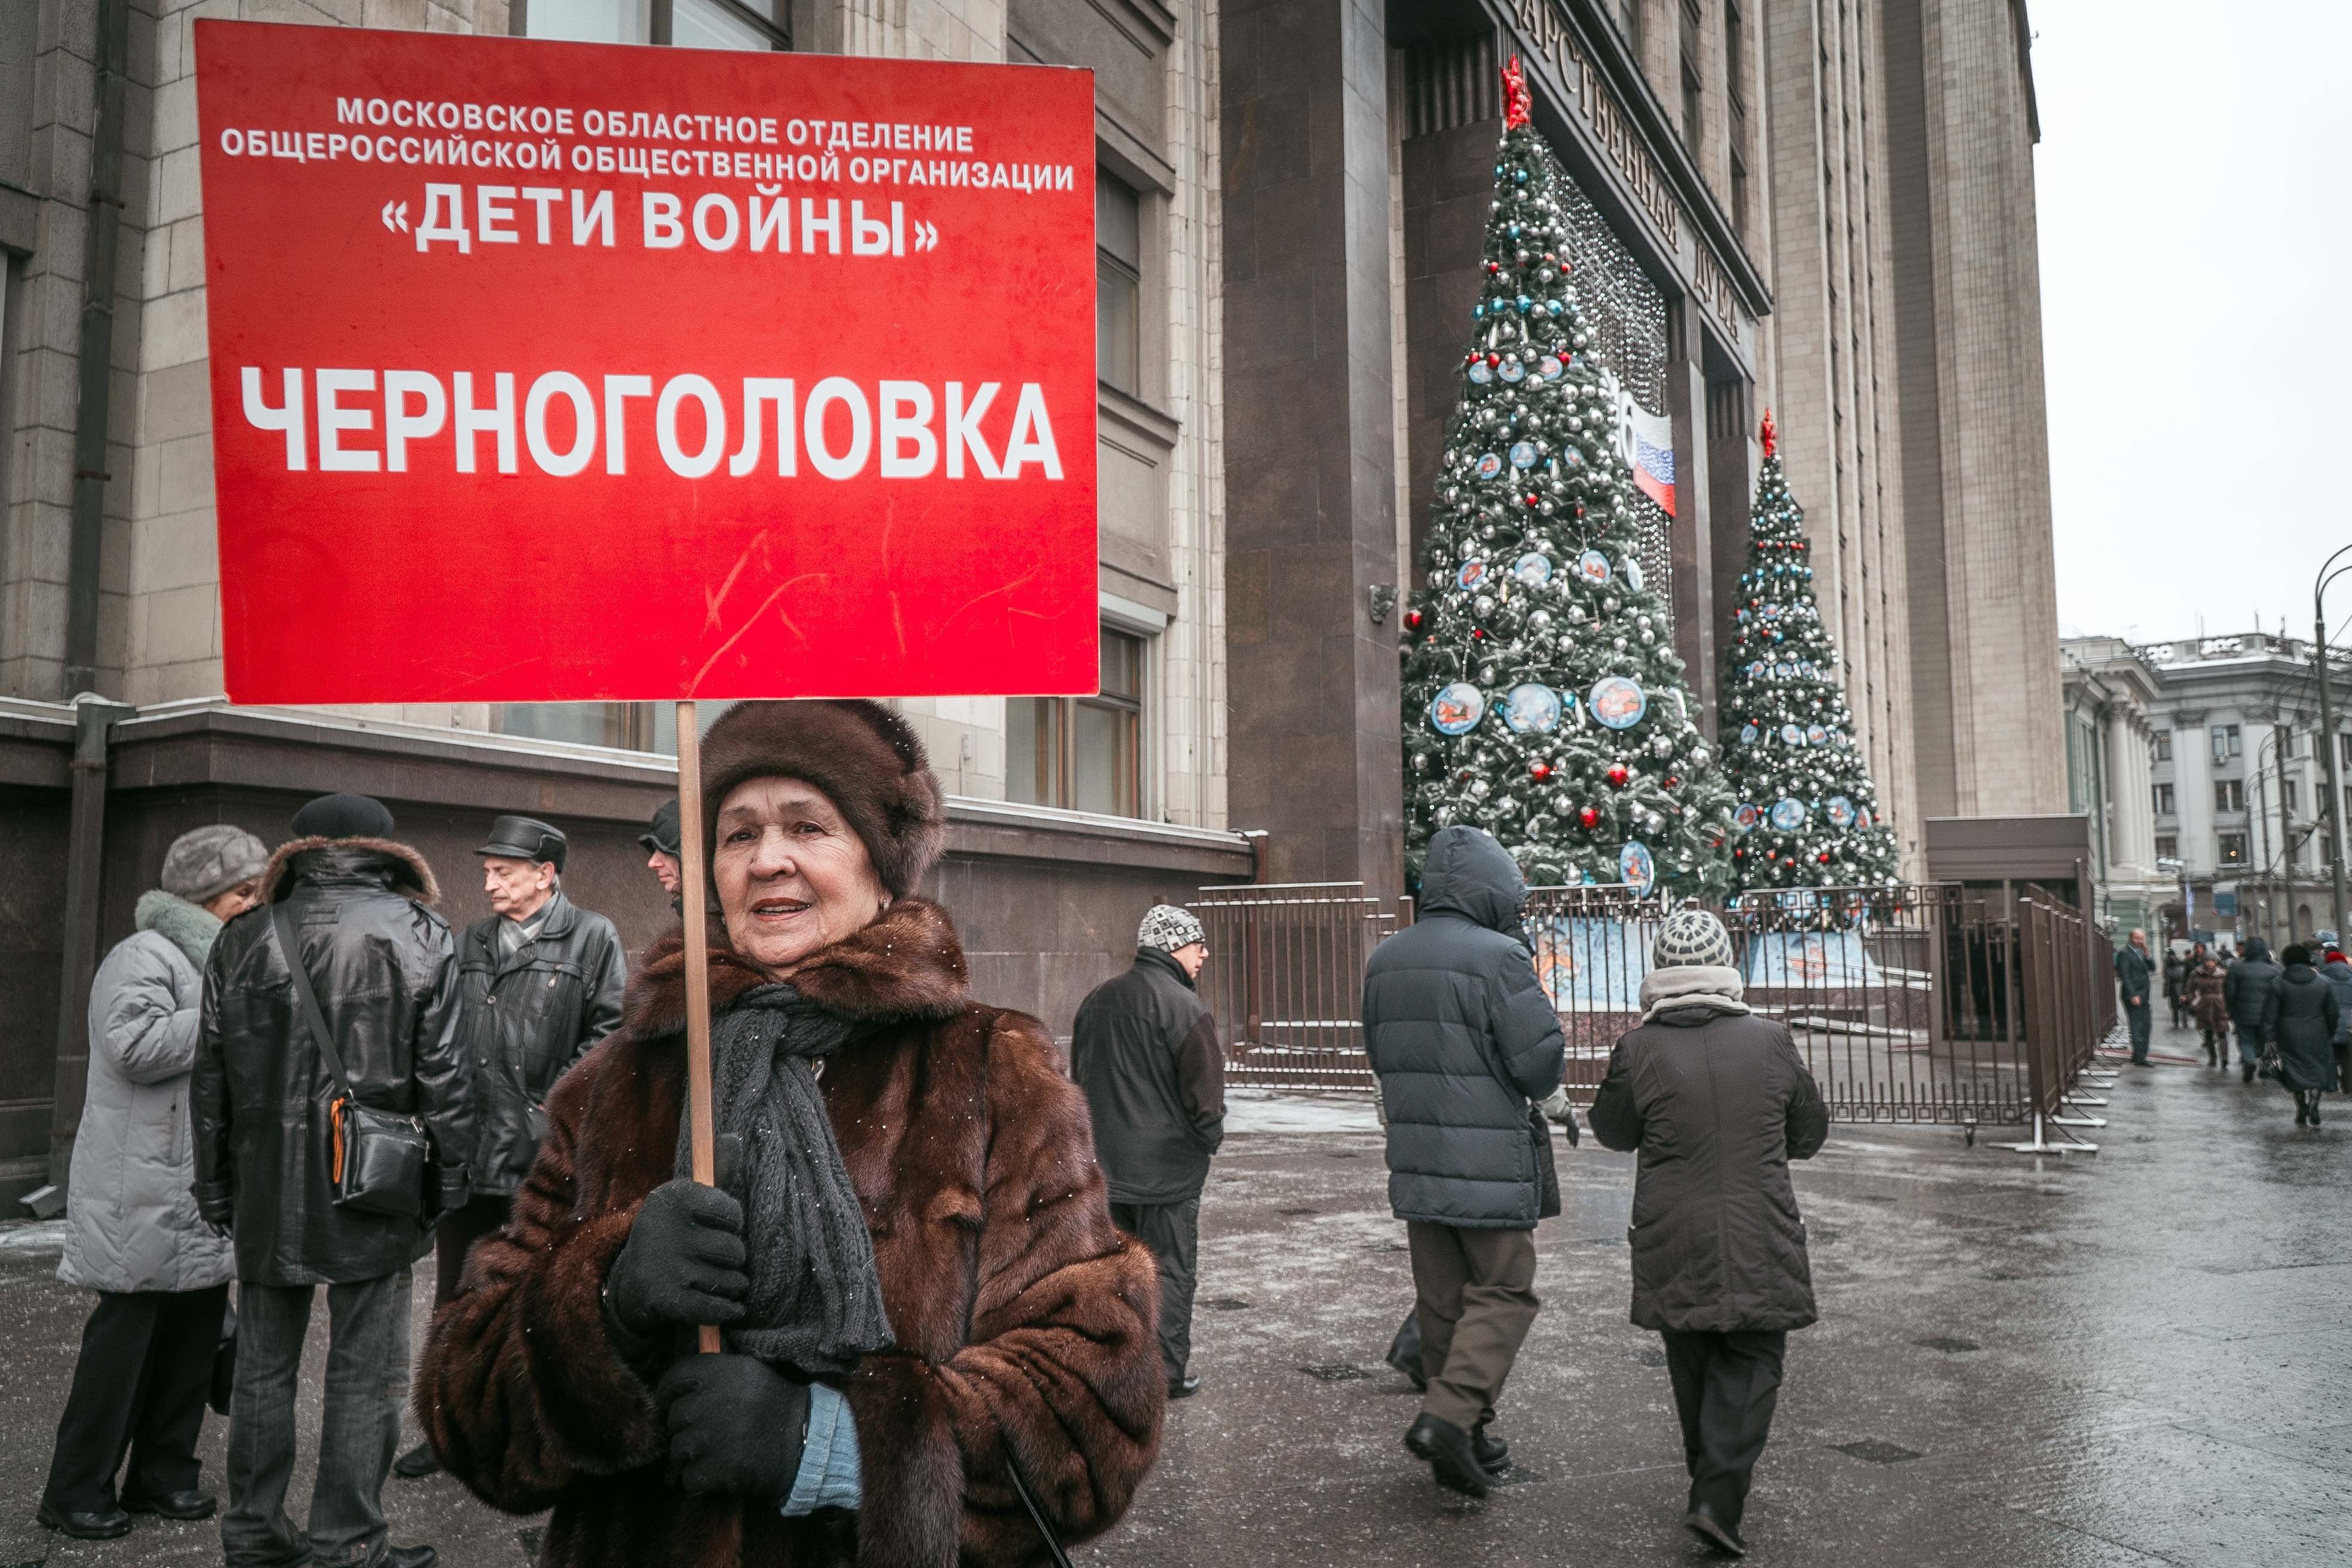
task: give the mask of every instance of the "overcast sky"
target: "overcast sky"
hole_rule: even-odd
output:
[[[2114,633],[2142,641],[2250,630],[2255,616],[2309,634],[2311,581],[2324,558],[2352,540],[2352,4],[2343,0],[2266,0],[2237,7],[2191,0],[2030,0],[2042,139],[2036,158],[2060,623],[2064,633]],[[2329,593],[2331,635],[2352,616],[2352,575]]]

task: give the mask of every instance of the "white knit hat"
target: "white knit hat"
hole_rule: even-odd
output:
[[[1195,942],[1205,942],[1205,930],[1196,916],[1183,907],[1161,904],[1149,910],[1139,924],[1138,948],[1171,952]]]
[[[1654,968],[1693,965],[1731,966],[1734,962],[1733,947],[1727,930],[1716,914],[1702,909],[1684,909],[1672,914],[1661,928],[1654,942],[1652,960]]]

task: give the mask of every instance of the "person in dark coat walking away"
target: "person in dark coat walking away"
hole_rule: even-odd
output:
[[[1223,1064],[1213,1018],[1193,987],[1209,952],[1204,928],[1194,915],[1179,906],[1157,905],[1140,921],[1137,959],[1129,970],[1096,988],[1080,1005],[1072,1030],[1071,1073],[1089,1102],[1097,1157],[1106,1175],[1113,1222],[1145,1243],[1158,1261],[1160,1283],[1159,1341],[1171,1400],[1194,1394],[1202,1380],[1188,1372],[1197,1267],[1200,1198],[1213,1155],[1223,1139]]]
[[[561,889],[569,841],[557,827],[526,816],[498,816],[479,849],[491,916],[468,927],[459,940],[459,1051],[469,1066],[477,1129],[467,1204],[444,1215],[436,1227],[436,1308],[457,1295],[467,1254],[478,1239],[505,1224],[513,1196],[544,1131],[547,1100],[561,1075],[620,1025],[627,962],[615,929],[604,916],[575,907]],[[428,1443],[420,1442],[394,1460],[395,1474],[418,1479],[441,1468]]]
[[[396,1448],[408,1373],[411,1273],[441,1209],[463,1205],[475,1134],[468,1073],[456,1042],[457,969],[450,927],[431,908],[438,890],[424,858],[393,838],[393,815],[372,797],[338,794],[305,805],[261,878],[262,906],[230,921],[209,953],[193,1090],[196,1204],[205,1219],[235,1234],[239,1319],[221,1541],[228,1568],[274,1568],[311,1560],[392,1568],[430,1568],[432,1547],[389,1548],[380,1494]],[[429,1138],[431,1168],[417,1214],[377,1214],[339,1204],[334,1168],[344,1136],[343,1095],[290,977],[289,963],[302,965],[352,1097],[370,1111],[415,1118]],[[296,1527],[283,1508],[296,1458],[295,1401],[307,1327],[318,1286],[326,1285],[331,1321],[320,1454],[306,1531]],[[292,931],[290,950],[279,941],[281,919]]]
[[[2184,991],[2190,1012],[2200,1028],[2207,1066],[2224,1068],[2229,1066],[2230,1015],[2225,993],[2226,973],[2220,960],[2200,944],[2194,951]]]
[[[1564,1037],[1521,934],[1525,881],[1512,857],[1485,831],[1459,824],[1440,829],[1427,847],[1417,921],[1375,947],[1366,966],[1362,1017],[1368,1052],[1384,1106],[1391,1210],[1407,1224],[1427,1391],[1404,1442],[1447,1489],[1482,1497],[1507,1465],[1507,1446],[1486,1432],[1509,1370],[1537,1314],[1535,1225],[1559,1205],[1548,1124],[1536,1106],[1562,1082]]]
[[[2266,1022],[2271,998],[2280,980],[2281,968],[2271,961],[2267,945],[2257,937],[2246,941],[2241,959],[2228,966],[2224,983],[2225,996],[2237,1036],[2242,1083],[2252,1084],[2262,1054],[2271,1041]]]
[[[2338,1003],[2338,1024],[2333,1045],[2338,1092],[2352,1092],[2352,963],[2340,949],[2331,946],[2326,949],[2317,973],[2331,984]]]
[[[2310,951],[2298,943],[2284,950],[2284,967],[2265,1005],[2264,1033],[2277,1053],[2277,1076],[2281,1085],[2294,1095],[2297,1104],[2297,1125],[2321,1125],[2321,1095],[2338,1087],[2334,1045],[2343,1018],[2334,986],[2313,969]]]
[[[2184,992],[2187,974],[2189,967],[2189,960],[2168,944],[2168,949],[2162,962],[2164,994],[2169,1006],[2171,1026],[2176,1028],[2186,1027],[2189,1022]]]
[[[1804,1233],[1789,1165],[1816,1153],[1827,1136],[1827,1110],[1785,1025],[1756,1016],[1745,1004],[1727,932],[1710,912],[1679,910],[1662,926],[1641,992],[1643,1021],[1618,1043],[1589,1117],[1604,1147],[1640,1151],[1632,1215],[1633,1322],[1663,1334],[1691,1481],[1685,1523],[1705,1542],[1727,1555],[1744,1555],[1740,1526],[1753,1468],[1765,1446],[1782,1374],[1787,1333],[1817,1319]]]
[[[2113,961],[2121,999],[2128,1023],[2132,1065],[2147,1067],[2153,1017],[2151,983],[2153,969],[2143,930],[2132,929],[2126,945],[2116,952]]]
[[[68,1236],[58,1275],[65,1283],[96,1291],[37,1514],[40,1523],[80,1540],[111,1540],[131,1531],[132,1511],[189,1521],[211,1516],[216,1499],[199,1489],[198,1438],[234,1267],[229,1243],[201,1220],[194,1198],[187,1100],[197,1045],[203,968],[224,921],[251,907],[269,851],[253,834],[226,824],[198,827],[176,838],[166,854],[158,888],[139,899],[134,931],[100,963],[89,994],[88,1085],[67,1187]],[[127,1455],[131,1462],[119,1500],[115,1482]]]

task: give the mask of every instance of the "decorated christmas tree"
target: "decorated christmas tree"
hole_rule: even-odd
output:
[[[1528,97],[1517,60],[1503,72],[1507,114],[1484,244],[1486,277],[1438,479],[1423,579],[1407,611],[1402,655],[1408,871],[1417,880],[1425,843],[1440,826],[1463,822],[1490,830],[1517,858],[1532,884],[1619,883],[1706,895],[1728,887],[1731,798],[1711,760],[1672,639],[1668,607],[1638,563],[1633,481],[1612,440],[1615,415],[1591,351],[1565,242],[1564,172],[1528,122]]]
[[[1884,823],[1835,671],[1835,645],[1816,605],[1801,511],[1788,489],[1769,412],[1762,425],[1764,461],[1753,504],[1748,567],[1741,576],[1734,637],[1725,657],[1719,729],[1727,776],[1737,795],[1734,865],[1739,889],[1891,885],[1897,878],[1895,837]]]

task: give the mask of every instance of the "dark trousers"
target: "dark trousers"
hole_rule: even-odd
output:
[[[436,1310],[457,1297],[466,1258],[474,1243],[502,1226],[509,1217],[512,1199],[504,1194],[476,1197],[441,1218],[436,1226],[436,1280],[435,1305]]]
[[[2133,1062],[2147,1063],[2150,1043],[2153,1017],[2152,1005],[2144,1000],[2136,1005],[2127,1002],[2123,1005],[2128,1024]]]
[[[1490,1420],[1520,1347],[1541,1306],[1533,1287],[1537,1259],[1533,1229],[1463,1228],[1413,1220],[1407,1227],[1426,1384],[1423,1411],[1469,1430]]]
[[[2187,1027],[2191,1021],[2184,993],[2175,988],[2166,993],[2171,1014],[2171,1023],[2174,1027]]]
[[[1782,1376],[1787,1333],[1781,1331],[1663,1331],[1662,1335],[1685,1443],[1692,1506],[1705,1501],[1728,1525],[1737,1530],[1754,1467],[1766,1444]]]
[[[2236,1035],[2241,1063],[2245,1067],[2258,1064],[2263,1049],[2269,1043],[2269,1036],[2261,1024],[2240,1021],[2236,1025]]]
[[[1191,1330],[1197,1276],[1199,1197],[1162,1204],[1111,1204],[1110,1210],[1115,1225],[1141,1239],[1158,1262],[1160,1283],[1160,1341],[1163,1368],[1171,1383],[1185,1375],[1191,1347]]]
[[[229,1504],[222,1519],[222,1542],[227,1568],[276,1568],[306,1561],[347,1565],[373,1564],[387,1549],[381,1492],[394,1456],[409,1378],[410,1269],[373,1279],[325,1287],[331,1321],[318,1467],[306,1531],[297,1529],[284,1510],[296,1449],[295,1405],[302,1350],[316,1289],[239,1285],[240,1319],[227,1468]]]
[[[71,1388],[59,1421],[44,1500],[58,1512],[106,1512],[117,1504],[116,1479],[127,1454],[131,1461],[121,1496],[150,1499],[197,1488],[201,1466],[194,1453],[223,1325],[228,1287],[225,1284],[191,1291],[102,1292],[84,1331]]]

